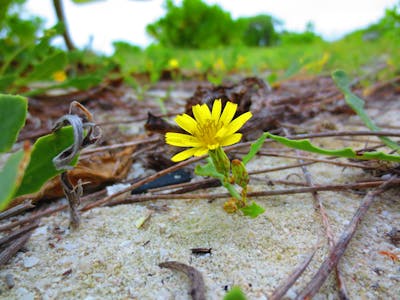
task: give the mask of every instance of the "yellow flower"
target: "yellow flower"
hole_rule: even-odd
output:
[[[216,71],[224,71],[226,69],[224,61],[222,58],[218,58],[216,62],[215,62],[213,66]]]
[[[67,76],[65,72],[61,70],[60,71],[56,71],[56,72],[52,74],[53,79],[57,82],[64,82],[67,78]]]
[[[201,69],[202,67],[203,66],[201,61],[196,60],[195,63],[195,68],[197,69]]]
[[[177,69],[179,66],[179,61],[176,59],[170,59],[168,63],[169,68],[173,69]]]
[[[175,120],[178,125],[190,134],[186,134],[170,132],[166,133],[166,143],[174,146],[183,147],[191,147],[171,157],[172,161],[177,162],[182,161],[192,156],[200,156],[208,153],[209,150],[214,150],[220,147],[231,145],[239,142],[242,136],[240,133],[236,133],[252,116],[251,112],[247,112],[232,120],[237,110],[237,105],[231,102],[227,102],[222,113],[222,100],[215,100],[211,112],[206,104],[198,104],[192,107],[194,118],[186,114],[178,115]]]

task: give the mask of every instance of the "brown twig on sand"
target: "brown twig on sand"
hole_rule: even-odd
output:
[[[329,219],[324,206],[319,195],[317,191],[311,193],[313,197],[314,201],[314,206],[319,210],[321,218],[323,224],[330,249],[334,248],[335,237],[330,224]],[[339,290],[339,297],[341,300],[348,299],[346,287],[344,283],[343,276],[338,266],[336,266],[335,271],[337,283]],[[311,174],[305,164],[301,168],[303,172],[306,181],[309,186],[312,187],[314,186],[313,180]],[[304,161],[302,159],[298,159],[299,163],[303,163]],[[300,153],[297,149],[296,154]]]
[[[0,225],[0,232],[8,230],[20,225],[28,223],[36,220],[39,219],[44,216],[50,215],[56,212],[61,211],[67,208],[69,204],[65,204],[55,207],[51,207],[43,211],[40,211],[32,214],[24,218],[2,225]]]
[[[100,200],[98,203],[92,203],[95,205],[89,205],[83,208],[85,210],[105,204],[110,206],[122,204],[126,204],[149,201],[153,200],[168,199],[172,200],[177,199],[208,199],[227,198],[232,196],[226,192],[224,193],[199,193],[177,194],[154,194],[132,195],[121,200],[119,199],[112,200],[117,194],[115,194]],[[306,187],[291,189],[286,189],[263,191],[251,192],[247,193],[249,197],[259,197],[305,193],[311,193],[317,191],[342,191],[354,189],[365,189],[379,186],[386,181],[380,180],[378,181],[374,181],[357,183],[334,185],[329,185]],[[133,188],[129,187],[117,195],[133,190],[131,189]],[[395,179],[392,183],[400,184],[400,179]]]
[[[370,192],[365,196],[350,223],[343,232],[338,241],[330,251],[329,255],[321,265],[319,269],[312,279],[308,284],[301,292],[296,299],[311,299],[319,290],[329,275],[336,266],[343,255],[360,222],[377,196],[382,193],[394,184],[399,184],[394,175],[390,180],[384,182],[376,189]]]
[[[85,211],[95,207],[101,206],[105,204],[110,201],[117,196],[130,192],[135,189],[143,185],[156,179],[169,173],[180,169],[185,166],[198,161],[204,158],[206,156],[195,157],[179,163],[172,166],[145,178],[116,193],[103,198],[87,205],[80,210]]]
[[[16,254],[25,244],[29,239],[31,235],[33,228],[37,228],[34,225],[30,230],[25,232],[21,236],[10,243],[0,254],[0,266],[8,262],[8,260]],[[36,225],[40,222],[37,220],[33,223]]]
[[[31,200],[27,200],[22,203],[13,207],[10,208],[0,213],[0,220],[2,220],[10,217],[21,213],[31,208],[35,207],[35,205],[33,205]]]
[[[189,277],[190,283],[190,289],[189,293],[193,300],[206,300],[205,293],[205,286],[203,278],[201,273],[195,268],[179,262],[173,261],[168,261],[158,264],[162,268],[167,268],[179,271],[183,273]]]
[[[8,235],[1,238],[0,239],[0,245],[4,245],[15,239],[28,231],[30,231],[38,227],[39,222],[33,222],[19,229],[12,232]]]
[[[283,297],[305,270],[311,261],[316,252],[318,248],[316,246],[315,248],[311,254],[289,275],[273,292],[268,298],[270,300],[278,300],[283,298]]]
[[[135,145],[144,144],[156,142],[160,140],[160,137],[157,136],[145,139],[141,139],[128,142],[119,144],[115,144],[107,146],[98,147],[89,149],[82,150],[81,153],[82,156],[98,152],[105,151],[113,150],[122,148],[134,146]]]

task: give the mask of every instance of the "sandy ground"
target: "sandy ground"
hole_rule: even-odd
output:
[[[0,269],[0,299],[188,299],[189,282],[186,276],[178,272],[160,268],[158,264],[165,261],[174,260],[193,266],[203,274],[207,291],[207,299],[222,299],[228,289],[236,285],[241,288],[249,299],[265,299],[312,251],[316,245],[321,245],[312,262],[303,275],[286,295],[288,299],[293,299],[312,277],[326,256],[328,247],[319,212],[315,210],[311,193],[258,198],[254,199],[267,210],[264,214],[255,219],[225,213],[222,208],[225,199],[221,199],[210,202],[204,199],[151,201],[146,203],[97,208],[83,214],[81,227],[76,231],[68,230],[68,213],[62,212],[43,219],[26,246],[26,251],[20,252],[5,266]],[[394,227],[400,227],[399,191],[392,190],[383,194],[370,209],[351,242],[340,264],[351,299],[400,299],[400,264],[378,252],[387,251],[400,255],[400,249],[392,244],[386,234]],[[354,191],[340,192],[323,192],[319,193],[327,211],[336,239],[351,219],[364,195]],[[348,183],[373,178],[361,170],[324,164],[307,166],[316,184],[335,184]],[[271,186],[267,185],[268,179],[287,179],[305,181],[301,169],[298,168],[253,176],[250,183],[252,191],[287,188],[279,185]],[[249,169],[254,170],[291,164],[297,161],[263,156],[249,163]],[[314,299],[338,299],[334,277],[331,276]],[[212,248],[211,254],[199,255],[192,254],[190,249],[198,247]],[[135,224],[140,218],[147,215],[151,209],[152,215],[140,229]],[[5,283],[6,275],[14,277],[15,286],[9,290]],[[347,143],[336,144],[324,139],[324,145],[339,147]],[[212,188],[208,192],[224,192],[224,188]],[[394,113],[388,110],[387,115],[378,115],[383,120]],[[395,113],[392,119],[399,126]]]

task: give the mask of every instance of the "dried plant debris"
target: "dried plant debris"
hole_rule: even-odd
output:
[[[391,242],[394,246],[399,247],[400,245],[400,229],[393,227],[386,235],[388,236]]]
[[[198,270],[191,266],[175,261],[167,261],[159,264],[160,268],[167,268],[179,271],[183,273],[189,277],[190,283],[190,289],[189,293],[193,300],[206,300],[205,293],[205,286],[203,278],[201,274]]]
[[[345,102],[342,96],[334,84],[330,77],[319,77],[311,79],[294,80],[280,83],[272,89],[262,79],[255,77],[250,77],[242,80],[237,83],[215,86],[199,86],[192,97],[186,100],[185,114],[192,115],[191,107],[196,104],[207,103],[210,107],[215,99],[221,99],[224,104],[228,101],[238,104],[236,116],[250,110],[254,115],[239,132],[243,133],[244,140],[251,140],[256,138],[264,131],[269,131],[279,129],[281,123],[299,124],[323,112],[354,114]],[[176,132],[180,132],[175,126],[158,117],[150,114],[145,128],[150,132],[154,132],[163,133],[167,131]]]

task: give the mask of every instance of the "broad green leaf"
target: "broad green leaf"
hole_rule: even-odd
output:
[[[20,130],[24,127],[27,111],[27,99],[23,97],[19,96],[8,95],[0,94],[0,153],[3,152],[9,151],[16,140]]]
[[[248,216],[252,218],[256,218],[256,217],[265,212],[265,209],[254,202],[251,203],[253,204],[244,207],[240,209],[244,214],[246,216]]]
[[[365,104],[364,100],[353,94],[350,88],[350,81],[346,73],[342,70],[338,70],[332,73],[332,77],[335,82],[337,86],[342,92],[344,94],[346,103],[353,109],[368,128],[373,131],[380,131],[381,129],[376,125],[374,123],[367,114],[364,109]],[[387,137],[380,137],[381,141],[386,145],[391,148],[395,150],[400,151],[400,146],[396,142],[392,140]]]
[[[55,168],[52,161],[54,157],[73,144],[73,132],[72,127],[68,126],[61,129],[51,134],[39,138],[35,143],[32,148],[31,160],[26,170],[21,184],[15,196],[34,193],[40,190],[43,184],[62,172],[62,170],[58,171]],[[76,164],[78,157],[76,157],[72,165]]]
[[[335,150],[331,150],[320,148],[312,144],[308,139],[296,140],[291,140],[284,137],[279,136],[268,133],[266,133],[268,137],[288,147],[292,148],[306,151],[325,155],[356,159],[364,160],[368,160],[375,159],[389,161],[400,162],[400,155],[392,155],[381,152],[365,152],[361,154],[357,154],[352,148],[348,147],[340,149]]]
[[[246,300],[246,298],[244,294],[238,286],[235,286],[231,288],[232,289],[228,291],[224,297],[223,300]]]
[[[24,150],[22,149],[12,154],[11,154],[0,172],[0,212],[6,208],[13,198],[13,196],[19,185],[20,181],[19,179],[21,178],[24,170],[23,166],[22,168],[24,157]]]
[[[43,80],[50,79],[56,71],[64,70],[67,64],[67,57],[65,52],[59,52],[47,58],[41,62],[35,65],[33,71],[26,77],[28,78],[23,79],[24,82],[28,82],[38,80]]]
[[[264,133],[253,143],[252,143],[248,154],[243,157],[242,162],[246,165],[257,153],[262,146],[268,134]]]

